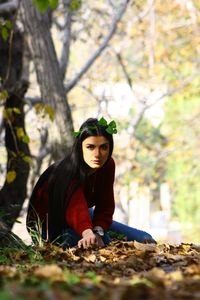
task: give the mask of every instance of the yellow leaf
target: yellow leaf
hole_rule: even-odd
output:
[[[15,112],[17,114],[21,114],[21,112],[19,108],[15,107],[13,108],[13,112]]]
[[[23,128],[19,127],[16,129],[17,137],[20,138],[24,137],[24,132]]]
[[[0,92],[0,100],[6,100],[4,99],[8,98],[8,92],[5,90],[4,90]]]
[[[37,114],[42,112],[43,108],[43,105],[38,103],[34,105],[35,110]]]
[[[82,257],[88,262],[92,262],[93,264],[96,260],[96,255],[95,254],[91,254],[87,256]]]
[[[32,160],[30,156],[24,156],[23,159],[24,161],[30,164],[32,164],[33,161]]]
[[[105,257],[101,255],[100,256],[100,260],[101,262],[105,262],[106,261],[106,257]]]
[[[14,181],[16,177],[16,173],[13,169],[13,171],[9,171],[7,174],[6,179],[8,183],[10,183]]]
[[[183,279],[183,275],[181,271],[180,270],[176,270],[176,271],[170,273],[170,275],[169,275],[172,280],[175,281],[182,281]]]
[[[54,119],[54,115],[55,115],[54,111],[52,107],[48,105],[45,105],[45,111],[48,115],[51,121],[55,120]]]

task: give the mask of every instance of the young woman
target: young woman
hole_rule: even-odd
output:
[[[134,240],[145,243],[156,243],[151,235],[146,232],[133,228],[112,220],[115,206],[113,188],[115,172],[115,163],[112,157],[113,147],[113,138],[112,134],[116,132],[115,124],[113,121],[108,125],[104,118],[99,121],[91,117],[83,123],[75,138],[74,144],[69,155],[59,162],[52,165],[41,175],[33,191],[30,199],[27,217],[27,228],[34,242],[34,233],[38,228],[38,224],[41,224],[41,234],[43,238],[51,242],[56,242],[61,244],[65,247],[71,247],[76,246],[86,248],[93,244],[100,246],[104,246],[110,242],[108,231],[113,231],[119,234],[123,234],[128,241]]]

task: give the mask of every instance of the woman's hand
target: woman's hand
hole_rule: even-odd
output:
[[[78,246],[79,248],[83,247],[85,249],[92,245],[96,243],[96,237],[92,230],[91,229],[87,229],[82,232],[82,237],[83,237],[82,239],[78,241]]]
[[[92,245],[96,244],[100,247],[103,247],[104,245],[104,243],[101,237],[93,233],[94,232],[90,229],[87,229],[83,231],[82,236],[83,237],[82,239],[78,241],[78,246],[79,248],[83,247],[85,249]]]

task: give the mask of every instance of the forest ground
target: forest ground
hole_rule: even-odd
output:
[[[186,300],[200,299],[200,245],[185,243],[176,246],[165,243],[155,245],[151,244],[141,244],[137,242],[128,242],[124,240],[114,240],[111,244],[104,248],[90,248],[86,250],[83,249],[73,248],[66,250],[56,246],[44,243],[39,247],[29,245],[17,248],[8,248],[0,249],[0,299],[7,300],[15,299],[16,300],[35,299],[46,300],[94,300],[106,299],[117,300],[140,300],[144,299],[157,300],[173,300],[175,299]]]

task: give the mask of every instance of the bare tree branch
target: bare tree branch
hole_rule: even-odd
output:
[[[10,2],[0,4],[0,15],[13,13],[17,10],[19,1],[17,0],[13,0],[9,1]]]
[[[167,91],[150,103],[148,105],[147,100],[146,98],[142,99],[141,104],[142,102],[142,106],[140,110],[131,123],[131,125],[134,129],[134,133],[136,129],[144,115],[145,111],[153,106],[158,102],[162,100],[163,98],[171,96],[176,93],[182,90],[189,84],[198,76],[200,75],[200,72],[195,72],[184,80],[183,80],[179,86],[179,87],[171,89],[167,89],[169,90]]]
[[[123,61],[122,55],[119,53],[118,54],[115,50],[116,57],[121,67],[123,72],[128,84],[132,90],[132,80],[130,75],[129,75],[125,65]]]
[[[149,0],[148,4],[145,10],[143,11],[138,15],[134,17],[132,21],[135,22],[140,21],[146,17],[149,13],[150,12],[155,0]]]
[[[28,96],[24,98],[25,103],[26,103],[32,106],[39,103],[42,104],[44,103],[43,99],[40,97],[35,96],[37,97],[32,97]]]
[[[168,97],[171,96],[176,93],[183,90],[186,86],[190,84],[196,77],[200,76],[200,72],[198,71],[196,72],[195,72],[188,77],[181,81],[181,82],[177,88],[169,89],[167,89],[169,90],[161,95],[161,96],[154,100],[154,102],[147,105],[147,108],[149,108],[154,105],[159,101],[163,99],[164,97]]]
[[[60,62],[59,62],[61,73],[63,80],[67,71],[68,62],[69,58],[70,45],[71,37],[71,19],[72,13],[69,7],[70,1],[71,0],[63,0],[64,10],[65,8],[65,14],[63,38],[63,44],[61,54]]]
[[[110,30],[108,34],[104,39],[102,43],[99,48],[95,51],[85,64],[77,75],[70,81],[65,85],[65,88],[66,92],[69,92],[77,83],[88,70],[93,64],[103,51],[108,45],[109,42],[113,36],[117,29],[117,26],[126,10],[129,0],[125,0],[123,4],[120,8],[113,21],[111,25]]]

